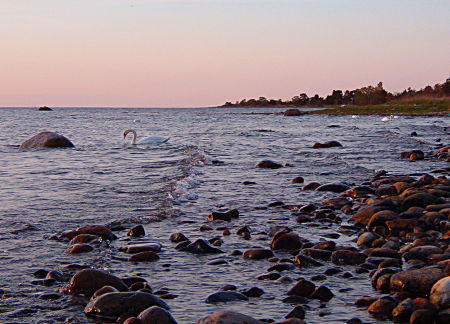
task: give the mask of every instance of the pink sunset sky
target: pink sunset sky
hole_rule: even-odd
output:
[[[181,107],[216,106],[228,101],[260,97],[288,99],[302,92],[324,95],[335,89],[353,89],[383,81],[386,89],[396,92],[408,87],[418,88],[443,82],[450,74],[450,1],[424,0],[195,0],[1,0],[0,5],[0,106],[36,106]]]

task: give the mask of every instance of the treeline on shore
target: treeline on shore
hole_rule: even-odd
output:
[[[385,104],[392,101],[414,99],[424,98],[429,99],[450,99],[450,77],[445,82],[437,84],[433,86],[427,86],[419,90],[415,90],[410,88],[398,93],[392,93],[385,90],[381,81],[377,86],[368,86],[353,90],[333,90],[331,94],[325,97],[321,97],[317,94],[311,97],[305,93],[295,96],[290,100],[284,101],[280,99],[276,100],[263,97],[256,99],[244,99],[235,103],[227,102],[221,107],[304,107],[316,107],[342,105],[352,105],[361,106]]]

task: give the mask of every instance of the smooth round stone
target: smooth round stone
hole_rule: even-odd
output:
[[[446,277],[441,279],[433,285],[433,286],[430,293],[430,299],[431,303],[437,307],[438,309],[442,309],[449,308],[450,306],[450,277]]]

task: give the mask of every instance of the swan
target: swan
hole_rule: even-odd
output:
[[[391,115],[383,117],[382,119],[381,117],[381,121],[385,121],[384,122],[393,120],[394,119],[398,119],[398,116],[391,114]]]
[[[136,130],[131,129],[127,129],[123,131],[123,138],[125,139],[127,135],[127,134],[132,133],[132,139],[131,143],[132,145],[141,144],[156,144],[168,142],[169,138],[162,137],[158,136],[151,136],[145,137],[136,142],[137,134]]]

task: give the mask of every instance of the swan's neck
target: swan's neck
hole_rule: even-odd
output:
[[[136,131],[133,130],[129,132],[133,133],[132,134],[132,139],[131,144],[133,145],[137,144],[136,143],[137,134]]]

